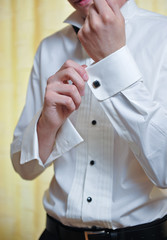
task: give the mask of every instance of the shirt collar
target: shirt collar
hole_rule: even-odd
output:
[[[79,28],[81,28],[84,23],[84,20],[77,11],[74,12],[63,22],[66,23],[70,24]]]
[[[133,16],[134,16],[137,9],[138,8],[135,2],[135,0],[127,0],[127,2],[121,7],[121,11],[125,19],[125,21],[129,21],[127,20],[129,19]],[[67,23],[75,26],[79,28],[81,28],[84,22],[84,20],[77,11],[73,12],[64,22],[65,23]]]

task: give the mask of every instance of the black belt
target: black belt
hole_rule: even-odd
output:
[[[88,228],[78,228],[66,226],[61,223],[48,215],[47,216],[47,220],[46,229],[54,235],[58,237],[56,238],[55,236],[55,240],[68,240],[72,239],[73,240],[167,240],[167,215],[161,219],[159,219],[150,223],[142,224],[137,226],[117,229],[116,230],[106,229],[101,229],[94,227],[92,229]]]

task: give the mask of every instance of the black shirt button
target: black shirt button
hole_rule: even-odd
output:
[[[92,85],[93,85],[94,88],[96,88],[100,87],[100,82],[97,80],[95,80]]]
[[[92,125],[96,125],[97,124],[96,120],[93,120],[92,123]]]
[[[90,203],[92,200],[91,196],[90,198],[89,196],[87,199],[87,203],[88,201]]]
[[[91,159],[90,164],[92,167],[95,163],[95,161],[93,160],[92,161]]]

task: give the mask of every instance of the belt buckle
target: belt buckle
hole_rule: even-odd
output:
[[[101,231],[94,231],[96,232],[86,231],[84,232],[85,238],[85,240],[89,240],[89,235],[93,235],[105,233],[105,231],[103,230]]]

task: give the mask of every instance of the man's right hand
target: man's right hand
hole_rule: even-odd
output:
[[[37,125],[38,138],[39,142],[39,150],[42,161],[45,161],[51,152],[54,144],[56,134],[59,129],[64,122],[69,116],[72,112],[79,108],[81,101],[81,97],[84,95],[85,83],[88,79],[88,75],[87,74],[84,66],[81,66],[77,63],[71,60],[69,60],[64,63],[64,65],[60,68],[61,69],[48,79],[47,84],[45,95],[43,108],[42,113]]]

